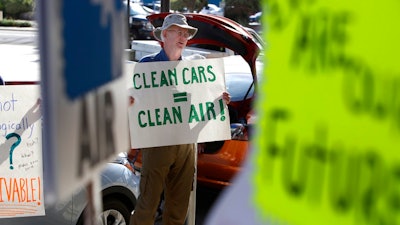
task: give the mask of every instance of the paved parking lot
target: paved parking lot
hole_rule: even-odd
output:
[[[0,75],[4,78],[12,78],[13,74],[24,74],[24,77],[28,78],[25,80],[35,80],[39,81],[40,79],[39,51],[36,46],[26,45],[2,44],[0,44]]]

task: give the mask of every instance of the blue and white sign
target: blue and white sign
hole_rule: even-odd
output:
[[[66,0],[62,2],[62,19],[63,23],[62,30],[62,34],[64,42],[63,49],[65,61],[63,75],[65,82],[66,93],[70,99],[74,99],[83,95],[88,92],[121,76],[122,72],[121,66],[123,53],[121,46],[123,42],[123,30],[124,18],[126,11],[121,0]]]
[[[125,81],[123,76],[124,54],[124,48],[127,43],[126,34],[126,9],[121,0],[53,0],[51,1],[39,1],[39,25],[41,76],[41,82],[43,101],[43,148],[45,198],[50,204],[59,199],[64,199],[99,175],[102,168],[115,157],[118,152],[129,150],[129,135],[127,113],[127,97]]]

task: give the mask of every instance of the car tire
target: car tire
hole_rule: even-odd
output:
[[[120,225],[129,225],[132,210],[128,209],[130,208],[124,204],[119,200],[111,197],[110,197],[103,199],[103,210],[100,216],[101,220],[101,225],[109,225],[113,224]],[[77,224],[75,225],[84,225],[84,211],[79,218]]]
[[[129,223],[131,215],[131,210],[124,204],[119,200],[114,198],[105,198],[103,202],[103,211],[101,215],[102,221],[102,225],[110,225],[114,224],[121,225],[129,225]]]

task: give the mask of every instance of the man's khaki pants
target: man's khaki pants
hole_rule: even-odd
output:
[[[154,225],[155,214],[160,201],[160,197],[164,190],[165,204],[163,214],[163,225],[180,225],[184,224],[187,214],[190,195],[193,183],[195,168],[195,151],[194,144],[183,145],[159,147],[142,149],[142,166],[140,186],[140,194],[133,216],[132,214],[130,225]]]

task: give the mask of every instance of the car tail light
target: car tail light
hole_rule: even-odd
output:
[[[36,81],[5,81],[4,84],[7,85],[33,85],[40,84],[40,82]]]

